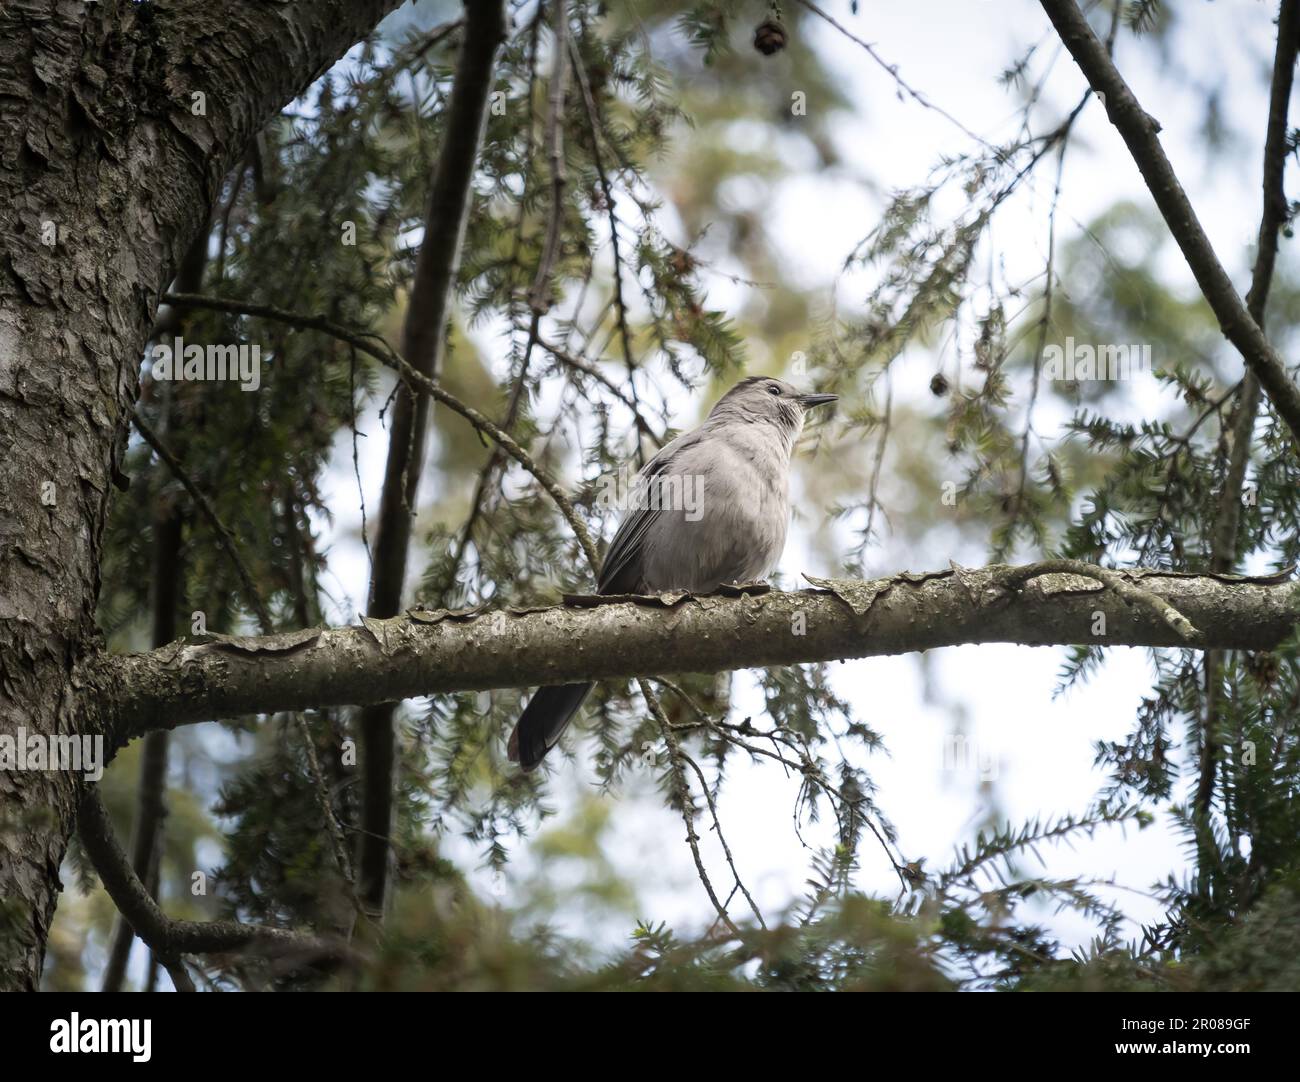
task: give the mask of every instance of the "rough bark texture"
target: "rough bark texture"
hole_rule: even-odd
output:
[[[243,714],[369,702],[451,691],[566,683],[592,679],[725,670],[902,653],[968,643],[1075,644],[1269,649],[1290,634],[1300,616],[1300,587],[1294,582],[1151,573],[1112,573],[1111,583],[1041,565],[952,570],[862,582],[825,580],[822,590],[738,596],[588,599],[563,607],[466,613],[416,612],[341,629],[311,629],[277,636],[176,644],[150,653],[99,658],[83,674],[118,720],[114,736],[119,743],[161,727]]]
[[[221,177],[262,123],[376,24],[397,0],[321,0],[282,4],[127,2],[77,4],[40,0],[12,0],[0,8],[0,733],[94,733],[100,720],[73,678],[75,666],[100,645],[94,621],[102,527],[137,385],[139,361],[161,291],[206,215]],[[79,803],[81,778],[71,772],[0,772],[0,987],[34,988],[39,980],[45,941],[60,885],[58,871]]]

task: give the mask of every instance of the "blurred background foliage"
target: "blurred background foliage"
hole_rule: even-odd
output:
[[[1001,81],[1025,120],[1015,139],[942,152],[914,187],[892,191],[841,153],[836,120],[866,111],[811,43],[821,17],[797,2],[575,0],[568,6],[573,68],[561,123],[567,174],[553,308],[532,335],[528,302],[553,204],[543,149],[552,40],[545,6],[516,3],[475,185],[443,385],[505,426],[572,489],[595,534],[611,537],[617,511],[599,501],[599,479],[689,426],[737,375],[759,370],[842,395],[840,416],[809,431],[799,467],[800,505],[830,510],[837,524],[809,542],[829,562],[856,576],[899,553],[926,551],[928,567],[975,546],[994,560],[1066,555],[1116,565],[1206,570],[1240,370],[1202,300],[1168,285],[1172,241],[1149,205],[1119,202],[1076,230],[1044,212],[1045,264],[1027,281],[1007,277],[989,230],[1025,184],[1058,191],[1078,107],[1055,112],[1043,92],[1043,49],[1009,59]],[[665,710],[700,771],[686,807],[635,687],[602,685],[565,750],[593,747],[597,789],[557,822],[543,775],[520,776],[503,759],[521,693],[461,694],[409,705],[403,713],[393,908],[384,937],[359,972],[286,972],[248,958],[200,959],[209,987],[789,989],[1166,989],[1299,987],[1300,863],[1295,650],[1224,664],[1219,723],[1229,735],[1208,822],[1189,807],[1206,699],[1202,659],[1166,650],[1128,741],[1097,748],[1112,783],[1077,817],[985,827],[951,858],[904,859],[867,769],[881,738],[829,685],[826,665],[762,673],[766,718],[735,717],[728,679],[682,676],[662,688]],[[113,650],[148,649],[162,521],[180,517],[175,621],[184,635],[200,610],[209,632],[254,633],[260,602],[277,629],[351,619],[366,559],[361,446],[383,443],[393,380],[334,338],[250,317],[187,309],[164,312],[156,340],[260,342],[267,364],[261,391],[146,380],[139,409],[228,527],[261,601],[250,595],[210,524],[146,442],[133,440],[106,541],[100,621]],[[175,288],[323,316],[398,340],[461,31],[459,5],[427,1],[403,8],[266,127],[227,182]],[[348,711],[187,727],[172,736],[158,892],[172,917],[234,916],[286,926],[347,927],[351,903],[302,739],[309,732],[334,816],[349,835],[357,815]],[[610,802],[649,755],[662,800],[706,830],[729,763],[759,746],[804,780],[795,823],[830,817],[836,842],[814,852],[805,898],[763,926],[731,904],[735,924],[677,933],[640,911],[639,889],[607,859]],[[450,414],[437,411],[418,519],[422,562],[407,577],[412,600],[429,607],[548,602],[591,585],[579,548],[543,491]],[[1157,888],[1166,918],[1135,936],[1096,882],[1035,876],[1036,851],[1095,831],[1139,829],[1168,807],[1184,817],[1193,871]],[[883,207],[878,222],[847,229],[843,271],[829,296],[787,267],[771,225],[783,189],[811,173],[859,186]],[[1251,485],[1232,566],[1282,569],[1300,557],[1295,449],[1265,407],[1252,450]],[[46,968],[49,988],[93,986],[103,967],[114,911],[75,850]],[[1123,383],[1042,380],[1043,343],[1077,341],[1151,343],[1165,392],[1156,412],[1134,408]],[[1108,0],[1087,6],[1098,32],[1175,65],[1170,43],[1191,6]],[[1244,131],[1230,122],[1211,72],[1180,73],[1203,108],[1205,153],[1258,153],[1267,95]],[[442,854],[448,837],[467,838],[487,869],[503,870],[518,836],[532,837],[534,865],[504,905]],[[130,835],[139,765],[135,746],[118,756],[101,787],[122,838]],[[1270,298],[1269,334],[1285,351],[1300,315],[1300,286],[1282,267]],[[561,909],[630,930],[617,948],[556,933],[549,919]],[[1088,948],[1064,949],[1040,920],[1052,908],[1075,910],[1097,929]],[[864,852],[895,867],[898,896],[868,898],[854,884]],[[847,30],[871,41],[868,5],[826,4]],[[926,396],[893,394],[901,365],[930,381]],[[1061,675],[1064,683],[1088,676],[1098,653],[1080,648]],[[762,56],[754,34],[779,22],[785,47]],[[952,479],[961,493],[954,509],[934,497]],[[1251,738],[1260,767],[1232,751]],[[792,109],[792,87],[817,107]]]

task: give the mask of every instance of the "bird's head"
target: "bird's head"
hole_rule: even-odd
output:
[[[741,420],[751,423],[769,423],[796,436],[802,428],[807,411],[819,406],[835,402],[838,396],[831,394],[804,394],[787,381],[767,376],[751,376],[740,381],[721,398],[710,413],[710,418],[725,418]]]

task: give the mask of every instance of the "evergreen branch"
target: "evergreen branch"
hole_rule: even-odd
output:
[[[408,362],[378,335],[349,328],[323,317],[289,312],[272,306],[198,295],[165,294],[163,299],[168,303],[189,305],[268,319],[306,330],[313,330],[324,333],[355,346],[361,352],[395,370],[406,383],[453,410],[481,433],[500,445],[519,465],[535,478],[556,504],[573,531],[590,564],[595,568],[599,567],[599,554],[588,530],[568,497],[554,480],[512,437],[475,409],[459,400],[435,381],[414,370]]]
[[[211,502],[189,475],[176,457],[136,410],[131,411],[131,420],[144,439],[185,489],[200,512],[211,526],[219,544],[238,576],[247,602],[255,614],[262,634],[268,635],[274,632],[274,623],[264,600],[239,552],[234,536],[221,520]]]
[[[1158,139],[1159,125],[1142,107],[1073,0],[1039,0],[1093,90],[1102,95],[1109,118],[1123,138],[1175,240],[1226,337],[1234,345],[1260,381],[1294,438],[1300,439],[1300,389],[1290,377],[1285,360],[1271,344],[1237,292],[1221,264]]]
[[[226,920],[206,922],[169,919],[132,869],[113,833],[108,814],[96,789],[87,791],[80,804],[78,827],[85,847],[109,895],[141,940],[162,959],[171,961],[169,969],[182,984],[188,981],[177,972],[181,954],[222,953],[255,949],[260,953],[295,956],[299,964],[306,965],[325,960],[354,963],[358,957],[345,943],[285,929]]]
[[[1260,328],[1264,328],[1267,299],[1274,275],[1279,233],[1287,221],[1289,210],[1284,187],[1285,166],[1288,155],[1288,116],[1297,52],[1300,47],[1300,4],[1295,0],[1281,0],[1263,162],[1263,203],[1251,286],[1246,298],[1248,310]],[[1212,529],[1211,570],[1228,573],[1236,565],[1242,509],[1242,495],[1261,395],[1260,381],[1249,367],[1243,378],[1231,424],[1231,441],[1227,467]],[[1211,811],[1216,770],[1220,754],[1221,675],[1224,659],[1222,652],[1210,650],[1205,657],[1205,708],[1198,781],[1193,806],[1196,818],[1203,826]]]

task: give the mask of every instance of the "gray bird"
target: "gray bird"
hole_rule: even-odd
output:
[[[641,470],[631,491],[630,506],[606,554],[596,590],[601,594],[642,594],[683,590],[698,594],[713,593],[723,584],[759,581],[776,566],[784,547],[790,516],[788,481],[791,457],[808,409],[837,400],[834,394],[803,394],[784,380],[755,375],[739,382],[720,399],[701,426],[672,440]],[[540,688],[525,708],[509,740],[508,757],[527,771],[535,768],[557,741],[591,689],[591,682]]]

